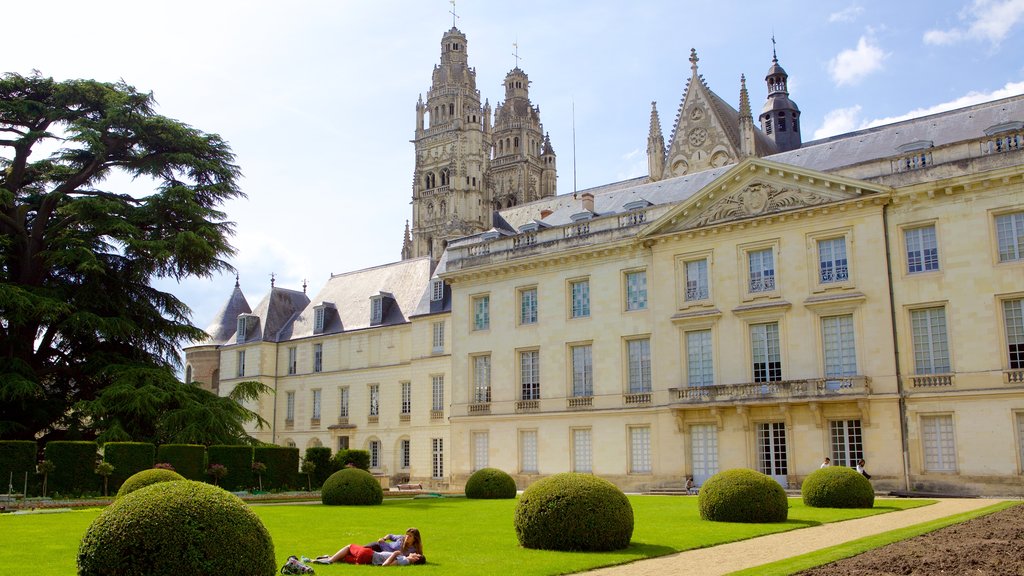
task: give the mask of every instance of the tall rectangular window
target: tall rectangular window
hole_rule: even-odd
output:
[[[774,291],[776,286],[774,258],[772,248],[761,250],[748,252],[749,283],[749,292],[754,293]]]
[[[322,395],[322,390],[316,389],[312,391],[312,419],[317,420],[321,419]]]
[[[313,345],[313,372],[317,373],[322,372],[323,366],[323,343],[318,343]]]
[[[297,373],[297,347],[288,347],[288,361],[287,372],[289,375],[293,375]]]
[[[339,387],[339,418],[347,418],[349,415],[349,386]]]
[[[626,311],[646,309],[647,305],[647,284],[646,271],[635,271],[626,274]]]
[[[711,330],[707,329],[686,332],[687,358],[687,368],[688,386],[708,386],[714,383]]]
[[[294,421],[295,415],[295,391],[289,391],[286,395],[286,421],[290,422]]]
[[[432,323],[432,353],[436,354],[440,354],[444,352],[445,340],[445,322],[442,321]]]
[[[943,374],[951,371],[946,324],[945,308],[941,307],[911,310],[911,317],[915,364],[915,374]]]
[[[375,296],[371,298],[371,324],[376,325],[381,323],[383,319],[383,296]]]
[[[650,340],[646,338],[627,341],[629,393],[645,393],[651,391],[651,365]]]
[[[646,474],[652,471],[651,463],[650,432],[650,427],[630,427],[630,472],[636,474]]]
[[[491,382],[490,373],[491,359],[489,355],[474,356],[474,402],[479,403],[491,402]]]
[[[370,454],[370,460],[369,467],[372,469],[376,469],[380,468],[380,461],[381,445],[379,440],[371,440],[368,444],[368,450]]]
[[[708,259],[703,259],[686,262],[685,267],[685,280],[686,286],[685,301],[697,301],[709,299],[708,264]]]
[[[440,479],[444,477],[444,461],[443,438],[432,438],[432,478],[436,479]]]
[[[539,351],[533,350],[520,352],[520,369],[521,391],[521,400],[540,400],[539,363]]]
[[[750,326],[754,382],[773,382],[782,380],[778,322],[755,324]]]
[[[473,330],[485,330],[489,329],[489,295],[483,295],[472,298],[473,314]]]
[[[404,470],[410,469],[411,459],[411,443],[409,439],[402,439],[400,442],[400,458],[399,467]]]
[[[590,303],[589,280],[581,280],[570,283],[571,301],[571,318],[590,317]]]
[[[834,420],[829,422],[831,446],[831,457],[833,465],[855,467],[859,459],[863,458],[863,446],[861,422],[858,418],[851,420]]]
[[[822,284],[844,282],[849,279],[848,263],[846,249],[846,241],[845,237],[818,240],[819,282]]]
[[[520,448],[519,452],[520,456],[520,473],[538,473],[537,432],[534,430],[521,430],[519,434]]]
[[[938,250],[937,246],[936,233],[934,225],[904,230],[904,234],[908,273],[915,273],[939,270]]]
[[[237,352],[237,377],[245,377],[245,362],[246,350],[241,350]]]
[[[488,467],[489,441],[489,437],[487,432],[473,432],[473,471]]]
[[[1002,262],[1024,260],[1024,212],[1008,213],[996,217],[996,226],[999,261]]]
[[[592,353],[592,349],[591,345],[571,346],[572,370],[572,395],[575,397],[586,397],[593,396]]]
[[[833,377],[851,376],[857,374],[857,366],[852,315],[822,317],[822,328],[825,377]]]
[[[401,382],[400,386],[401,392],[401,414],[407,415],[411,414],[411,403],[412,399],[411,388],[411,382]]]
[[[925,471],[950,472],[956,472],[956,461],[955,440],[952,415],[938,415],[936,416],[922,416],[921,421]]]
[[[1008,353],[1008,368],[1013,369],[1024,369],[1024,299],[1003,300],[1003,307],[1007,349]]]
[[[572,431],[573,441],[573,472],[589,473],[592,472],[592,454],[591,433],[591,429],[575,429]]]
[[[537,288],[534,287],[530,288],[525,288],[519,291],[520,307],[520,324],[525,325],[535,324],[538,319],[538,309]]]
[[[239,316],[237,320],[236,329],[236,343],[242,343],[246,341],[247,337],[247,316]]]
[[[368,391],[369,401],[369,416],[379,416],[379,384],[371,384]]]
[[[788,475],[787,446],[784,422],[766,422],[757,424],[758,460],[758,467],[760,472],[770,476],[780,477]]]
[[[690,427],[691,439],[691,453],[693,460],[693,474],[695,482],[700,486],[706,480],[719,472],[718,457],[717,428],[716,424],[695,424]]]
[[[432,377],[432,405],[431,409],[435,411],[444,411],[444,375],[436,375]]]
[[[438,279],[434,279],[431,283],[431,301],[439,301],[443,300],[444,290],[444,284],[443,280]]]
[[[322,333],[324,330],[326,311],[326,307],[322,305],[314,307],[314,322],[313,331],[316,335]]]

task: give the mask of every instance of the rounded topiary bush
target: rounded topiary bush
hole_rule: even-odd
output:
[[[788,502],[786,494],[780,484],[767,475],[748,469],[731,469],[719,473],[713,476],[702,485],[698,498],[698,502],[701,518],[705,520],[748,523],[783,522],[788,518]]]
[[[467,498],[476,499],[508,499],[515,498],[517,491],[515,480],[510,475],[499,469],[493,468],[482,468],[471,475],[465,486],[465,494]]]
[[[139,472],[127,478],[118,491],[116,498],[120,498],[139,489],[156,483],[172,481],[181,481],[186,479],[182,476],[174,471],[163,469],[148,469]]]
[[[219,576],[270,576],[276,573],[275,553],[271,536],[257,516],[238,498],[220,488],[201,482],[184,480],[150,485],[119,498],[99,515],[88,528],[79,546],[77,561],[79,576],[173,576],[188,574],[215,574]]]
[[[633,532],[634,520],[631,504],[619,488],[605,480],[589,474],[573,473],[561,473],[539,480],[528,487],[521,496],[515,511],[514,524],[519,542],[524,548],[569,551],[599,551],[618,550],[628,547]]]
[[[377,479],[367,472],[361,469],[352,467],[338,471],[329,476],[322,486],[321,493],[322,503],[328,505],[380,505],[383,500],[383,491]]]
[[[843,466],[831,466],[816,470],[804,480],[801,489],[804,504],[811,507],[828,508],[872,508],[874,503],[874,489],[868,480],[854,469]]]

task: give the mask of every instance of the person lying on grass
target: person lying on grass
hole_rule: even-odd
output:
[[[401,566],[413,564],[423,564],[427,561],[422,554],[415,552],[404,555],[398,550],[390,552],[375,552],[373,549],[355,544],[345,546],[333,555],[323,555],[316,558],[313,562],[319,564],[331,564],[338,562],[353,564],[389,566]]]
[[[413,552],[423,555],[423,551],[421,537],[418,528],[409,528],[404,535],[388,534],[372,543],[365,545],[366,548],[370,548],[377,552],[385,552],[400,551],[402,555],[407,556]]]

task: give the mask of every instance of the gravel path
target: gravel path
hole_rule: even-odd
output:
[[[592,571],[586,574],[594,576],[709,576],[722,575],[818,550],[861,538],[985,507],[997,503],[999,499],[941,499],[935,504],[903,511],[880,514],[868,517],[789,531],[707,548],[687,551],[675,554]]]

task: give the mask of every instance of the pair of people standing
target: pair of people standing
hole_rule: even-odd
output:
[[[858,460],[855,468],[857,472],[863,475],[866,479],[870,479],[871,475],[866,472],[865,467],[865,460],[862,458]],[[831,460],[829,457],[825,457],[822,463],[819,468],[826,468],[831,466]]]
[[[343,562],[351,564],[368,564],[386,566],[397,566],[415,564],[424,564],[426,559],[423,553],[422,542],[418,529],[410,528],[402,535],[389,534],[366,546],[355,544],[346,545],[333,555],[325,555],[317,557],[313,562],[320,564],[331,564],[337,562]]]

